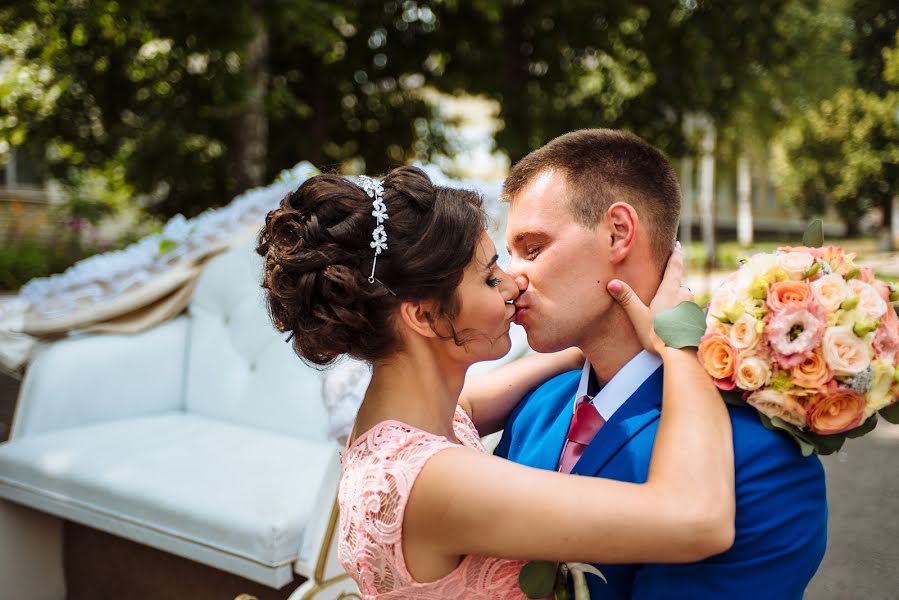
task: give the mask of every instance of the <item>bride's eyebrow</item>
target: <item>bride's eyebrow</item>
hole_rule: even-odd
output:
[[[498,254],[494,254],[494,255],[491,260],[486,263],[483,267],[484,271],[486,272],[490,272],[495,264],[497,263],[498,259]]]

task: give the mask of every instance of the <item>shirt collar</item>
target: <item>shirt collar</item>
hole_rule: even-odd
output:
[[[614,414],[657,369],[663,363],[659,357],[647,351],[643,350],[626,363],[602,388],[594,397],[593,404],[605,421],[609,421]],[[587,394],[592,367],[589,361],[585,361],[577,392],[577,398]]]

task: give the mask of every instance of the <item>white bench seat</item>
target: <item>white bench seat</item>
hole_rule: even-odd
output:
[[[95,515],[91,524],[115,534],[134,537],[134,529],[145,529],[142,538],[170,537],[180,540],[186,548],[195,545],[236,556],[273,570],[283,566],[287,582],[302,541],[303,532],[336,445],[233,425],[201,416],[175,413],[91,425],[23,438],[0,446],[0,483],[5,498],[19,500],[65,518],[81,521],[86,513]],[[295,465],[300,458],[305,465],[302,478],[297,476]],[[215,498],[215,511],[210,510],[209,497]],[[244,576],[255,575],[245,568]]]

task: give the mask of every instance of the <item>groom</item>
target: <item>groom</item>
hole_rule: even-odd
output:
[[[511,414],[495,454],[529,466],[630,482],[645,482],[658,423],[662,396],[661,360],[644,350],[623,311],[605,291],[610,278],[625,280],[646,304],[653,298],[676,238],[681,201],[673,169],[659,151],[637,137],[621,131],[595,129],[567,133],[525,157],[513,169],[504,186],[504,198],[509,204],[506,238],[512,260],[507,270],[519,286],[516,321],[525,328],[530,346],[539,353],[577,346],[588,358],[583,369],[556,376],[528,394]],[[766,597],[781,600],[799,600],[825,553],[827,520],[824,472],[817,457],[803,458],[792,439],[765,429],[752,409],[730,408],[733,432],[736,482],[736,537],[731,550],[698,563],[599,565],[609,584],[588,576],[593,599],[737,599]],[[591,405],[598,413],[572,427],[576,401],[583,396],[592,396]]]

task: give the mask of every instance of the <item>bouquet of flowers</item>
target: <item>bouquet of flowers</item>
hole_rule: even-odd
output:
[[[783,430],[796,440],[804,454],[830,454],[840,449],[846,438],[860,437],[876,427],[878,413],[890,422],[899,424],[899,318],[893,305],[899,298],[896,286],[877,280],[871,270],[854,264],[854,255],[834,246],[823,246],[820,220],[811,225],[800,247],[783,247],[772,253],[756,254],[744,262],[713,295],[706,313],[687,303],[657,317],[656,330],[665,342],[677,347],[697,346],[699,359],[728,402],[753,406],[766,426]]]

